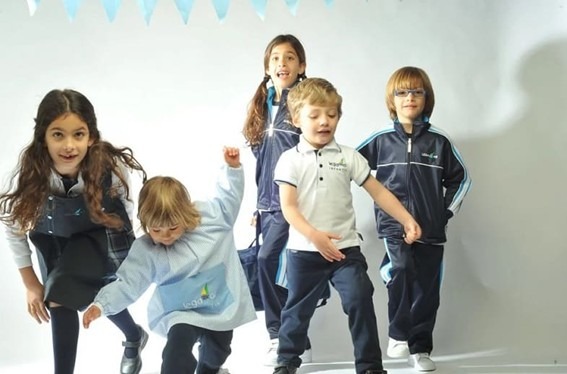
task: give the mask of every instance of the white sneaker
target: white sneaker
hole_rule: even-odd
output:
[[[218,374],[230,374],[229,370],[225,368],[220,368],[217,373]]]
[[[269,347],[264,360],[264,366],[276,366],[277,364],[277,351],[279,343],[278,339],[272,339],[271,338]]]
[[[387,355],[391,358],[404,358],[408,357],[409,353],[408,341],[399,341],[389,337],[389,341],[387,351]]]
[[[408,359],[408,364],[417,370],[423,372],[435,371],[436,367],[435,363],[431,359],[429,353],[417,353],[415,354],[411,354]]]
[[[273,367],[277,366],[277,360],[278,356],[277,352],[279,344],[278,339],[272,339],[269,346],[268,351],[265,357],[264,366],[273,366]],[[311,363],[312,361],[312,349],[306,349],[300,357],[302,361],[302,364]]]
[[[302,361],[302,364],[312,363],[312,349],[310,348],[308,349],[306,349],[302,355],[300,357]]]

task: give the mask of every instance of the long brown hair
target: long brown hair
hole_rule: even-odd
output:
[[[84,195],[92,221],[113,228],[121,228],[124,223],[117,214],[107,214],[102,210],[103,187],[103,179],[110,171],[120,179],[126,198],[129,198],[129,189],[126,179],[121,170],[120,163],[133,170],[141,171],[144,181],[147,173],[134,157],[131,148],[118,148],[101,138],[93,105],[82,93],[68,89],[63,90],[53,90],[46,94],[39,105],[35,123],[33,139],[21,152],[18,163],[10,179],[8,190],[0,195],[0,221],[10,225],[18,224],[22,233],[33,229],[41,213],[41,209],[50,192],[50,180],[53,162],[48,152],[45,138],[47,129],[52,122],[64,114],[75,114],[88,125],[89,137],[93,142],[80,165],[80,172],[85,183]],[[118,191],[112,190],[111,195],[116,196]]]
[[[295,36],[288,34],[283,34],[277,36],[269,42],[265,50],[264,59],[264,76],[255,93],[249,105],[246,119],[242,131],[247,143],[252,146],[260,144],[262,141],[265,121],[268,115],[268,108],[266,101],[268,94],[267,84],[271,77],[265,73],[269,66],[269,59],[273,49],[277,46],[288,42],[294,49],[299,59],[300,63],[306,63],[306,56],[304,48],[300,41]],[[299,76],[300,80],[305,78],[305,72]]]

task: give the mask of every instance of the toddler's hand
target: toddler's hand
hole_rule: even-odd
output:
[[[101,315],[101,311],[97,306],[93,305],[91,305],[85,312],[83,315],[83,325],[85,329],[89,328],[91,322],[100,317]]]
[[[223,148],[224,158],[226,163],[231,167],[235,168],[240,167],[241,163],[240,162],[240,155],[239,148],[235,147],[230,147],[226,146]]]

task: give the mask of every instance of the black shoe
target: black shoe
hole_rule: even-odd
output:
[[[273,374],[296,374],[297,370],[297,368],[290,366],[278,366],[276,367],[275,368]]]
[[[142,366],[141,353],[142,350],[145,346],[149,337],[146,331],[142,327],[138,325],[140,332],[141,336],[140,340],[135,342],[125,341],[121,344],[126,348],[138,348],[138,354],[134,358],[129,358],[123,355],[120,366],[120,374],[139,374]]]
[[[365,374],[387,374],[387,371],[385,370],[369,370],[365,371]]]

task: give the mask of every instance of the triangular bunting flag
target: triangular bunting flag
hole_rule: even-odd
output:
[[[157,0],[138,0],[138,3],[143,15],[147,25],[149,25],[153,13],[157,2]]]
[[[102,0],[103,6],[105,10],[107,17],[111,23],[112,22],[113,22],[116,16],[119,6],[120,8],[121,0]]]
[[[285,0],[285,2],[290,11],[294,16],[296,15],[298,6],[299,0]]]
[[[40,0],[27,0],[28,6],[29,8],[30,16],[33,16],[35,13],[40,2]]]
[[[220,22],[223,22],[226,17],[228,10],[230,0],[212,0],[217,16]]]
[[[65,9],[67,13],[69,20],[72,21],[75,19],[81,0],[63,0]]]
[[[192,9],[193,4],[195,0],[175,0],[177,8],[180,13],[185,24],[187,24],[189,15]]]
[[[255,10],[259,17],[263,20],[265,19],[265,15],[267,0],[252,0],[252,4]]]

